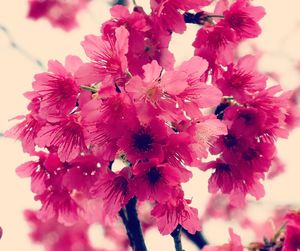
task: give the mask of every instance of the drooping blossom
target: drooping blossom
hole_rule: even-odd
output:
[[[103,201],[103,206],[106,213],[110,218],[115,218],[117,214],[127,203],[134,195],[132,187],[132,176],[130,168],[124,168],[119,172],[115,173],[108,169],[107,170],[103,170],[101,175],[99,178],[91,188],[91,192],[94,197],[100,197]]]
[[[158,203],[153,209],[151,213],[156,219],[158,228],[161,234],[166,235],[171,233],[177,226],[179,224],[190,233],[193,234],[200,229],[200,221],[198,217],[198,213],[197,209],[189,206],[192,201],[184,199],[183,195],[183,191],[179,189],[174,190],[173,196],[165,203]]]

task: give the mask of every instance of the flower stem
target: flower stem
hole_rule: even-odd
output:
[[[187,230],[183,229],[182,228],[182,232],[186,235],[186,237],[190,240],[200,249],[201,249],[206,245],[208,244],[207,240],[204,237],[202,233],[198,231],[194,234],[190,234]]]
[[[133,250],[134,251],[147,251],[143,235],[136,208],[137,200],[135,196],[134,198],[130,199],[126,206],[126,210],[127,216],[124,209],[119,212],[120,217],[121,217],[126,229],[130,244]]]
[[[95,87],[89,86],[80,86],[80,88],[84,90],[91,91],[93,93],[97,93],[97,89]]]
[[[175,246],[175,250],[178,251],[185,251],[182,249],[181,234],[181,229],[182,229],[181,225],[178,225],[175,230],[171,233],[172,238],[173,236]]]

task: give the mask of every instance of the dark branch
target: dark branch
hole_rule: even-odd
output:
[[[130,232],[129,226],[127,225],[129,225],[125,210],[126,209],[122,209],[119,211],[119,215],[122,220],[123,223],[126,229],[126,231],[130,244],[131,247],[134,248],[134,242],[132,236]]]
[[[224,16],[223,15],[219,15],[209,14],[203,11],[200,12],[196,13],[194,13],[196,14],[187,12],[183,14],[184,19],[185,23],[188,23],[202,25],[206,22],[212,22],[212,18],[224,18]]]
[[[204,237],[201,232],[197,231],[195,234],[191,234],[186,230],[183,227],[182,231],[188,239],[192,241],[199,249],[201,249],[206,245],[208,244],[207,240]]]
[[[147,251],[140,223],[139,221],[137,212],[136,207],[137,201],[136,197],[135,197],[130,200],[129,201],[126,206],[127,218],[127,224],[124,226],[126,227],[129,239],[132,238],[132,249],[135,251]]]
[[[171,233],[171,237],[172,236],[174,240],[175,250],[178,251],[185,251],[182,249],[181,234],[181,229],[182,229],[181,225],[178,225],[175,230]]]

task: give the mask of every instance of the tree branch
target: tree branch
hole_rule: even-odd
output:
[[[195,234],[191,234],[186,230],[183,227],[182,231],[188,239],[192,241],[199,249],[201,249],[206,245],[208,244],[207,240],[204,237],[201,232],[197,231]]]
[[[119,215],[122,220],[123,223],[126,229],[126,231],[130,244],[131,247],[134,247],[134,242],[131,234],[129,228],[128,223],[129,225],[128,220],[126,214],[125,209],[122,208],[119,212]]]
[[[135,197],[130,200],[129,201],[126,206],[127,218],[123,210],[121,210],[119,214],[122,219],[126,229],[128,237],[130,241],[131,246],[134,251],[147,251],[143,235],[136,208],[137,201],[136,197]]]
[[[182,229],[181,225],[178,225],[175,230],[171,233],[172,238],[173,236],[175,246],[175,250],[178,251],[185,251],[182,249],[181,234],[181,229]]]

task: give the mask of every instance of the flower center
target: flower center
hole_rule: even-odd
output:
[[[218,163],[217,165],[217,169],[219,169],[225,172],[229,172],[230,170],[230,166],[228,164],[222,163]]]
[[[237,141],[236,137],[230,134],[229,134],[225,136],[224,136],[223,140],[225,145],[227,148],[231,148],[237,145]]]
[[[128,181],[126,180],[127,179],[121,176],[118,177],[116,177],[113,181],[113,183],[116,189],[122,191],[123,194],[127,194],[126,193],[128,189]]]
[[[153,139],[150,133],[148,132],[143,128],[144,129],[142,129],[133,135],[133,144],[134,148],[135,148],[139,151],[144,152],[149,151],[152,147]]]
[[[149,172],[147,174],[148,179],[150,183],[150,184],[154,184],[160,179],[161,175],[159,171],[156,167],[151,167]]]

